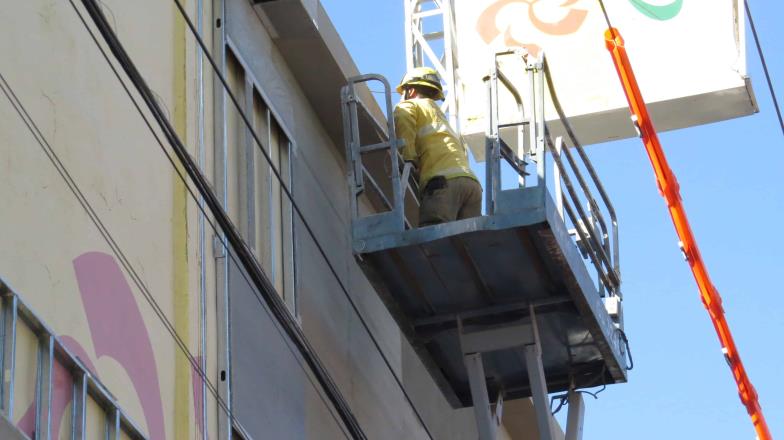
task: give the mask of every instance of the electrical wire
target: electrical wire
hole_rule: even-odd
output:
[[[388,359],[384,354],[374,336],[370,331],[366,322],[359,312],[358,308],[346,289],[313,232],[293,198],[290,190],[282,179],[279,172],[275,166],[271,164],[271,159],[266,151],[261,149],[271,168],[276,177],[281,183],[281,187],[291,201],[295,211],[302,220],[307,230],[313,239],[316,245],[342,289],[348,300],[383,359],[395,379],[403,394],[426,432],[432,438],[428,429],[421,416],[413,404],[400,379],[394,372]],[[165,133],[176,154],[186,167],[186,170],[198,186],[204,185],[204,188],[198,188],[201,193],[203,190],[210,191],[208,184],[198,169],[192,166],[187,155],[187,151],[180,152],[178,147],[181,146],[181,142],[173,130],[165,119],[158,121]],[[117,45],[109,44],[113,53],[123,65],[137,89],[142,95],[150,110],[156,113],[156,108],[160,111],[155,100],[144,97],[145,93],[146,85],[133,64],[129,59],[122,59],[127,57],[118,41],[116,41]],[[238,109],[245,123],[258,143],[260,142],[258,136],[252,128],[247,117],[240,107],[236,99],[229,89],[225,79],[217,67],[217,65],[204,44],[187,15],[182,8],[181,4],[175,1],[189,27],[204,51],[213,68],[218,69],[215,72],[223,84],[226,89],[228,95]],[[100,9],[89,7],[95,3],[90,0],[83,0],[94,21],[102,19]],[[116,36],[112,35],[111,28],[103,27],[98,27],[105,39],[116,40]],[[239,249],[241,252],[246,250],[241,239],[239,239],[240,246]],[[302,344],[307,345],[307,340],[295,341],[299,347]],[[286,316],[281,321],[292,318],[285,309]],[[319,381],[325,378],[321,375],[327,371],[323,371],[322,374],[317,374]],[[213,212],[220,219],[220,213]],[[336,396],[330,395],[331,400]],[[341,417],[345,416],[341,410]],[[201,178],[205,182],[199,182]],[[255,275],[265,275],[263,273]]]
[[[87,199],[74,179],[28,112],[17,96],[13,89],[0,72],[0,88],[47,157],[65,182],[83,209],[120,262],[124,269],[136,286],[140,290],[158,318],[175,341],[181,351],[188,359],[192,366],[219,406],[231,419],[236,429],[245,432],[244,427],[230,412],[226,403],[219,395],[215,386],[206,376],[204,370],[196,367],[196,358],[184,342],[162,310],[150,291],[124,253],[110,232]],[[329,406],[311,377],[307,376],[319,396],[325,404]],[[334,414],[330,411],[339,428],[349,437],[345,430]],[[299,365],[306,371],[293,349],[289,348]],[[282,337],[282,331],[276,326]],[[271,313],[265,308],[267,314]]]
[[[232,102],[255,141],[292,206],[325,262],[358,319],[386,366],[413,412],[430,439],[434,439],[422,417],[389,360],[353,298],[331,262],[327,254],[293,196],[291,190],[274,164],[269,152],[262,148],[262,143],[243,107],[231,90],[224,75],[183,6],[180,0],[172,0],[193,36],[211,65],[216,76],[222,84],[227,95]]]
[[[626,352],[628,353],[629,363],[626,367],[627,370],[633,370],[634,367],[634,363],[630,347],[629,341],[623,329],[617,328],[616,330],[620,335],[624,343],[626,348]]]
[[[366,438],[343,397],[308,343],[304,336],[261,269],[252,254],[247,248],[210,188],[208,183],[191,159],[159,105],[155,96],[141,77],[114,34],[101,10],[93,0],[82,2],[113,53],[134,84],[167,138],[174,151],[208,203],[212,212],[241,261],[241,266],[253,280],[253,284],[264,298],[278,322],[282,324],[288,337],[295,345],[315,376],[321,388],[338,411],[344,424],[352,433],[352,437],[362,439]],[[195,360],[191,359],[194,368],[200,370],[199,366],[195,365]],[[72,6],[78,11],[72,1]],[[182,174],[177,172],[183,180]]]
[[[229,251],[229,246],[215,224],[209,217],[204,206],[203,200],[196,195],[172,157],[166,149],[158,135],[153,128],[151,124],[110,59],[72,0],[69,0],[75,11],[98,49],[134,106],[140,116],[150,131],[165,156],[184,185],[192,199],[197,202],[197,207],[223,246],[233,263],[240,267],[242,266],[233,253]],[[261,297],[254,291],[254,296],[257,300],[266,314],[271,318],[275,328],[286,343],[287,347],[303,371],[307,371],[284,335],[279,322],[275,320],[270,311],[265,305]],[[347,438],[349,437],[341,423],[337,421],[330,404],[326,402],[324,397],[310,376],[306,374],[308,380],[314,388],[321,399],[327,406],[331,415],[336,421],[338,426]],[[239,272],[250,288],[255,288],[244,271]],[[202,381],[209,385],[214,386],[202,371],[199,371]],[[222,398],[212,389],[211,394],[222,403]],[[230,415],[229,406],[224,404],[223,409]],[[156,98],[160,99],[160,96],[152,92]],[[150,297],[154,303],[154,298]]]
[[[744,4],[758,53],[767,82],[770,93],[777,115],[779,124],[783,135],[784,135],[784,122],[779,104],[776,96],[763,51],[753,19],[748,0],[744,0]]]
[[[137,273],[112,235],[105,226],[69,172],[51,146],[14,91],[0,71],[0,88],[7,99],[63,180],[106,242],[136,286],[148,300],[153,311],[184,354],[188,357],[190,361],[194,359],[192,354],[175,330],[155,299],[150,296],[146,286]]]
[[[598,395],[607,389],[607,385],[605,380],[606,368],[606,364],[602,366],[602,371],[593,379],[587,382],[590,383],[595,383],[598,379],[602,379],[601,388],[594,392],[589,391],[585,389],[573,389],[572,392],[589,395],[598,401]],[[553,416],[557,414],[564,406],[568,404],[569,392],[568,392],[556,395],[553,395],[550,400],[550,409]],[[557,401],[559,402],[555,410],[552,409],[553,404]],[[596,385],[589,385],[592,387]]]
[[[10,85],[0,74],[0,81],[4,93],[39,145],[55,167],[96,227],[134,283],[139,289],[165,328],[170,334],[210,392],[217,400],[218,405],[227,413],[240,431],[245,431],[241,424],[229,412],[227,406],[194,357],[160,307],[143,281],[127,258],[70,174],[17,96]],[[124,88],[159,144],[163,149],[163,145],[127,88],[121,80]],[[185,182],[192,197],[197,197]],[[82,16],[76,8],[77,13],[82,21],[86,25]],[[96,44],[98,44],[93,33],[88,29]],[[166,153],[172,165],[174,165],[173,159]],[[110,66],[116,75],[118,74],[110,62]],[[182,179],[185,177],[175,168]],[[308,379],[312,384],[312,379],[308,375]],[[313,383],[315,390],[320,390]],[[210,221],[211,226],[215,228],[214,224]],[[295,359],[300,362],[295,354]],[[343,430],[339,422],[338,426]],[[206,216],[206,211],[202,211]]]

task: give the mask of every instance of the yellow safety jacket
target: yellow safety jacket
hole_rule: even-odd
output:
[[[402,151],[402,155],[404,159],[415,163],[420,174],[419,182],[420,188],[424,188],[430,179],[436,176],[443,176],[448,179],[458,177],[468,177],[478,180],[469,167],[466,148],[460,137],[454,132],[444,114],[434,100],[423,98],[415,98],[400,102],[395,109],[394,116],[397,137],[405,141]]]

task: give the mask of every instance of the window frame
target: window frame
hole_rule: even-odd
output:
[[[257,94],[266,111],[266,133],[256,133],[263,141],[266,136],[267,145],[259,146],[253,137],[248,135],[249,130],[244,121],[240,121],[244,131],[242,145],[257,148],[267,148],[268,154],[272,153],[272,132],[275,126],[280,130],[279,136],[285,136],[285,148],[288,157],[285,171],[278,166],[278,170],[285,182],[278,182],[281,206],[280,216],[273,216],[270,207],[269,218],[271,229],[273,220],[277,224],[282,218],[287,225],[281,223],[279,229],[288,230],[288,237],[283,237],[283,231],[280,235],[283,241],[281,251],[284,259],[282,268],[283,280],[283,291],[278,293],[284,301],[292,315],[299,321],[298,293],[299,277],[297,260],[298,252],[296,225],[296,210],[283,188],[284,184],[290,193],[294,194],[294,164],[297,148],[292,132],[281,116],[280,112],[272,105],[268,94],[249,67],[237,45],[226,34],[225,47],[227,64],[229,57],[234,57],[244,74],[243,95],[234,95],[241,105],[241,109],[249,118],[253,124],[253,131],[257,130],[255,123],[255,114],[248,114],[248,108],[255,112],[255,98]],[[257,248],[256,226],[259,220],[255,216],[255,205],[259,200],[258,195],[255,191],[264,185],[268,185],[269,191],[267,198],[270,205],[272,204],[272,194],[275,186],[270,183],[277,180],[271,170],[272,165],[260,153],[261,165],[269,168],[270,182],[256,182],[257,170],[253,169],[254,183],[252,197],[240,198],[243,194],[240,182],[237,184],[240,218],[245,217],[244,222],[254,221],[254,228],[245,227],[243,231],[243,237],[257,256],[261,250]],[[245,165],[245,196],[249,195],[248,175],[251,167],[255,167],[256,150],[253,154],[253,166],[249,165],[246,157],[246,163],[238,166],[234,172],[242,173]],[[270,277],[270,281],[275,285],[276,259],[272,256],[270,272],[262,264],[262,269]],[[237,109],[223,111],[223,128],[228,130],[229,112]],[[270,254],[273,254],[274,244],[269,242]],[[253,200],[253,208],[249,209],[247,200]],[[276,238],[275,234],[271,234],[271,240]],[[252,228],[253,234],[247,234]],[[234,106],[230,101],[227,105]]]

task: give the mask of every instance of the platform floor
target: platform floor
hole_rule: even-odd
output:
[[[543,363],[549,392],[567,390],[572,379],[579,388],[626,381],[625,354],[620,335],[607,312],[583,259],[549,197],[545,195],[536,209],[526,209],[411,230],[402,233],[364,239],[355,245],[362,266],[435,380],[454,407],[471,406],[471,398],[467,375],[463,363],[457,327],[457,316],[461,317],[465,329],[480,328],[530,321],[529,306],[534,305],[541,338]],[[483,355],[488,388],[492,397],[502,390],[506,401],[531,396],[523,351],[519,348],[492,352]]]

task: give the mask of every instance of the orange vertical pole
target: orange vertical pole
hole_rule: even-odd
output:
[[[703,304],[708,312],[737,385],[740,398],[750,416],[759,440],[773,440],[761,409],[756,392],[745,370],[724,314],[720,294],[712,283],[689,224],[680,195],[678,181],[669,166],[640,91],[621,36],[617,29],[609,28],[605,33],[606,46],[611,54],[630,107],[635,122],[639,131],[654,170],[659,190],[666,202],[680,241],[681,248],[697,282]]]

